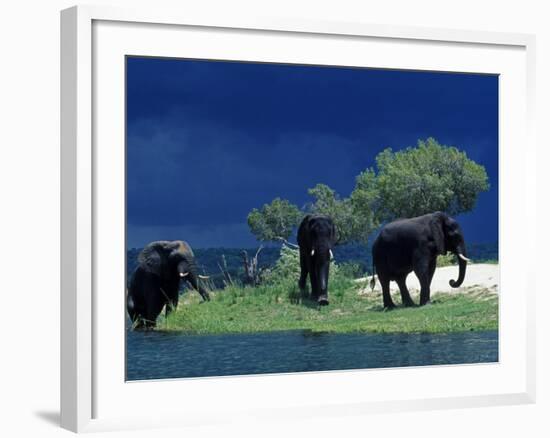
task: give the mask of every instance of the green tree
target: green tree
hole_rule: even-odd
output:
[[[413,217],[435,211],[444,211],[452,215],[472,210],[480,193],[489,189],[488,177],[484,167],[469,159],[466,154],[454,147],[440,145],[433,137],[423,141],[419,140],[417,147],[394,152],[389,148],[380,153],[376,158],[378,172],[376,183],[379,196],[378,210],[381,220],[391,220],[401,217]]]
[[[352,208],[352,213],[357,219],[358,225],[361,229],[359,236],[358,241],[366,244],[368,236],[380,225],[379,214],[380,197],[378,188],[377,177],[373,169],[369,168],[359,174],[356,178],[356,183],[353,191],[350,196],[350,200]]]
[[[303,215],[297,207],[285,199],[276,198],[269,204],[264,204],[261,209],[253,209],[248,215],[247,220],[250,230],[259,241],[275,241],[281,238],[287,240],[297,226],[299,221]]]
[[[343,244],[353,242],[367,243],[368,235],[374,230],[375,226],[371,212],[367,215],[364,215],[356,209],[360,203],[359,194],[354,201],[353,197],[347,198],[341,198],[335,191],[325,184],[317,184],[316,186],[308,190],[309,195],[314,198],[314,202],[309,205],[308,209],[314,213],[327,215],[332,219],[336,227],[338,244]],[[367,202],[366,196],[360,200]]]

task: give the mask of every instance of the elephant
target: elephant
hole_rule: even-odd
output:
[[[297,238],[300,255],[300,264],[301,272],[299,282],[299,288],[303,291],[305,290],[307,277],[309,273],[311,288],[311,297],[317,300],[319,305],[328,305],[328,285],[330,261],[333,257],[332,253],[332,249],[336,241],[336,228],[331,218],[325,215],[312,214],[308,214],[303,219],[298,229]]]
[[[148,244],[140,253],[138,257],[138,265],[131,277],[127,294],[127,311],[136,329],[155,327],[157,318],[165,305],[166,316],[177,307],[179,295],[179,288],[180,280],[185,279],[193,288],[199,292],[205,302],[210,300],[208,292],[200,283],[200,279],[208,279],[206,276],[198,275],[195,257],[189,245],[183,241],[156,241]]]
[[[465,242],[461,228],[458,222],[442,211],[412,218],[400,219],[385,225],[375,240],[372,247],[373,267],[373,275],[370,286],[374,288],[375,281],[374,274],[376,273],[381,284],[383,295],[383,305],[385,309],[391,309],[395,307],[390,295],[389,286],[390,281],[396,281],[399,287],[403,306],[410,306],[414,305],[406,285],[406,279],[409,273],[414,271],[419,280],[421,286],[420,299],[420,306],[430,303],[430,285],[435,271],[437,256],[452,252],[458,257],[459,265],[459,273],[458,280],[450,280],[449,284],[454,288],[459,288],[465,279],[467,261]]]

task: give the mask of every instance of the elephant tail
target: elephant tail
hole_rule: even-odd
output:
[[[372,268],[372,276],[370,281],[370,285],[371,291],[372,293],[374,291],[375,283],[376,285],[375,274],[375,268],[374,261],[373,259]]]

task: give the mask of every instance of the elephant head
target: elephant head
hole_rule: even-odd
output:
[[[460,225],[453,218],[442,212],[435,212],[433,216],[431,224],[432,231],[437,248],[437,253],[443,255],[450,251],[458,257],[459,265],[459,276],[457,280],[450,280],[449,283],[453,288],[457,288],[461,286],[464,280],[466,272],[466,265],[469,260],[466,256],[466,250],[464,237]]]
[[[153,242],[146,246],[140,254],[138,260],[141,265],[146,268],[149,272],[158,276],[162,279],[172,283],[176,283],[183,279],[189,282],[194,289],[197,290],[205,301],[210,301],[209,295],[205,288],[199,283],[201,279],[206,279],[209,277],[199,275],[197,266],[193,252],[189,245],[183,241],[158,241]]]

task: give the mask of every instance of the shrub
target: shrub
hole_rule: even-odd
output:
[[[272,269],[264,274],[264,278],[267,284],[280,284],[283,282],[287,282],[290,280],[297,282],[300,274],[300,268],[299,251],[286,245],[282,245],[279,258]]]
[[[456,257],[453,253],[448,253],[445,255],[439,255],[437,258],[436,266],[438,267],[442,267],[455,265],[457,264]]]
[[[345,277],[354,279],[363,277],[364,273],[361,264],[354,262],[345,262],[338,265],[338,269],[340,274]]]

